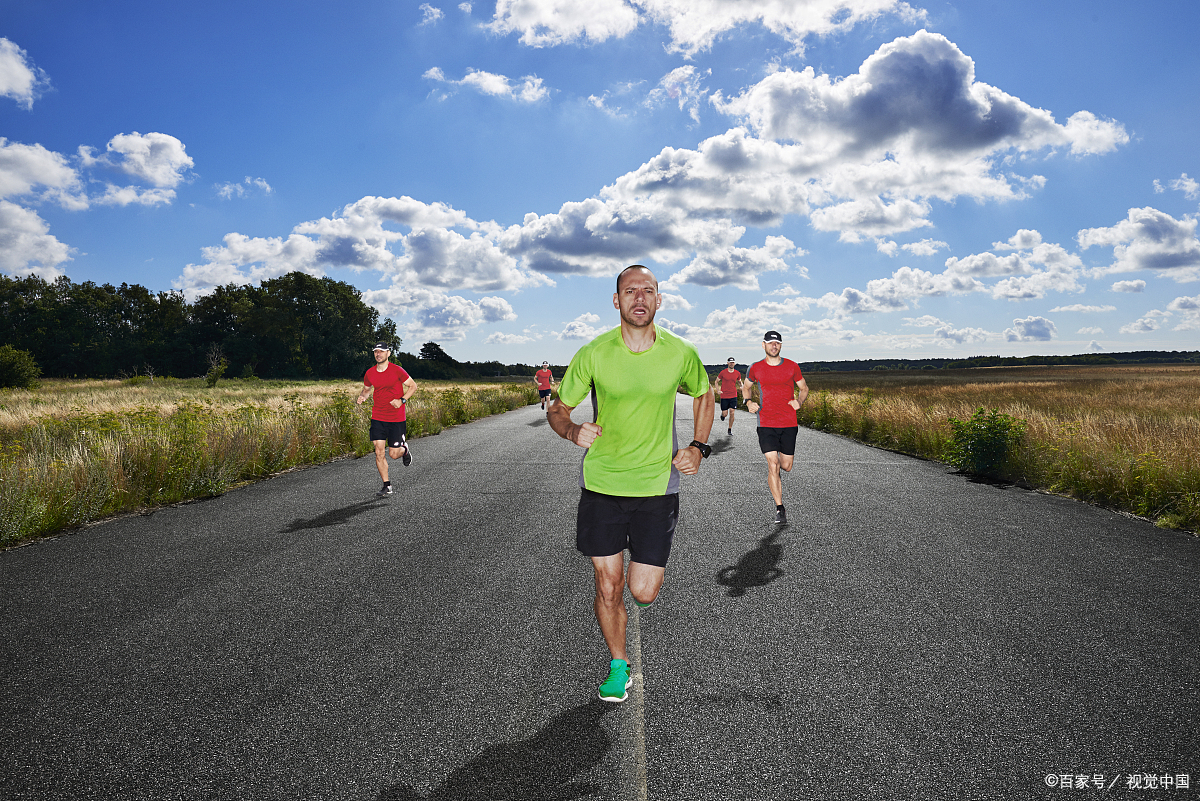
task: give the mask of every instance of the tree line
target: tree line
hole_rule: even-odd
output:
[[[395,324],[362,301],[360,291],[346,283],[296,272],[262,281],[259,287],[229,284],[189,303],[180,292],[153,292],[139,285],[74,283],[64,276],[50,283],[38,277],[12,278],[0,274],[0,344],[31,353],[44,376],[97,378],[142,374],[187,377],[206,374],[215,360],[225,360],[229,377],[296,378],[359,378],[370,363],[371,345],[380,340],[399,345]]]

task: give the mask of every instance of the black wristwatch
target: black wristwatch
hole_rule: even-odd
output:
[[[694,447],[699,450],[703,458],[708,458],[711,453],[712,449],[708,444],[701,442],[697,440],[693,440],[689,445],[689,447]]]

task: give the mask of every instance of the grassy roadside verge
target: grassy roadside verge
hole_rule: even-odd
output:
[[[975,422],[973,437],[1007,438],[1002,455],[985,472],[994,477],[1145,517],[1164,527],[1200,531],[1200,367],[1031,368],[838,374],[816,373],[807,377],[811,395],[800,413],[800,424],[819,430],[841,434],[872,445],[962,466],[963,435],[955,434]],[[1000,424],[1001,431],[986,431],[985,416]]]
[[[360,385],[354,382],[223,382],[221,389],[206,389],[203,379],[159,381],[153,386],[115,381],[47,382],[37,391],[6,391],[0,395],[0,548],[123,512],[218,495],[239,483],[259,479],[289,468],[372,452],[368,436],[370,405],[353,404]],[[407,408],[409,438],[436,434],[448,427],[538,402],[533,383],[476,385],[423,382]]]

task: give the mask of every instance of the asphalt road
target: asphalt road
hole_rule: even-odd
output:
[[[801,429],[796,467],[783,481],[791,525],[776,528],[751,416],[740,414],[732,438],[714,426],[715,453],[683,487],[680,525],[662,596],[630,621],[638,683],[628,702],[618,706],[593,700],[609,659],[592,616],[590,565],[573,548],[580,449],[555,437],[536,405],[415,441],[413,467],[392,466],[397,495],[379,501],[373,459],[346,460],[281,476],[205,501],[94,525],[76,533],[0,553],[0,799],[23,799],[863,799],[1187,798],[1199,796],[1200,540],[1072,501],[971,481],[942,467]],[[1189,776],[1190,789],[1128,789],[1131,775]],[[1087,776],[1091,789],[1062,789],[1060,775]],[[680,398],[681,432],[690,434],[690,400]]]

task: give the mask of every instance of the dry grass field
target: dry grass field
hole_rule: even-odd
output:
[[[345,455],[363,455],[371,451],[368,435],[370,403],[357,406],[353,402],[362,385],[356,381],[295,382],[228,379],[209,389],[203,379],[141,379],[43,382],[37,390],[0,390],[0,548],[120,512],[221,494],[232,486],[300,465],[315,464]],[[537,391],[530,383],[480,383],[421,382],[407,409],[409,438],[439,433],[443,428],[536,402]]]
[[[804,425],[849,436],[880,446],[932,459],[945,459],[952,434],[951,419],[967,420],[979,409],[996,410],[1022,424],[1023,435],[1004,465],[1002,478],[1144,516],[1166,527],[1200,530],[1200,365],[1154,366],[988,368],[961,370],[815,372],[806,375],[811,394],[799,417]]]

